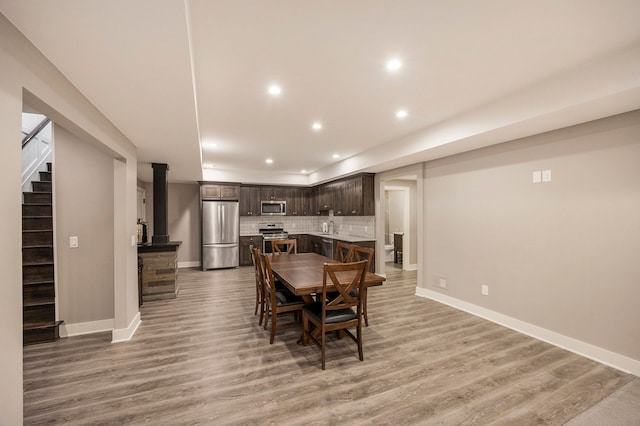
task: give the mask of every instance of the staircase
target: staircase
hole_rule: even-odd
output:
[[[57,340],[59,336],[59,327],[62,321],[56,321],[55,306],[55,290],[54,267],[53,236],[52,179],[52,168],[51,163],[47,163],[47,171],[40,173],[40,181],[32,181],[33,192],[23,192],[22,220],[23,284],[23,344],[26,345]]]

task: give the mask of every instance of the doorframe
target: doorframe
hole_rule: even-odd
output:
[[[423,287],[424,263],[424,235],[425,231],[424,210],[424,163],[418,163],[413,165],[387,171],[376,173],[375,178],[375,196],[376,228],[375,232],[376,240],[376,265],[380,266],[376,269],[378,274],[386,277],[386,272],[384,246],[385,237],[384,233],[385,211],[384,200],[385,182],[396,179],[408,176],[415,176],[417,185],[416,196],[416,212],[417,230],[416,234],[417,242],[417,251],[416,255],[417,263],[417,287]]]
[[[402,248],[403,259],[402,266],[402,271],[411,270],[415,270],[418,266],[415,264],[410,264],[411,254],[411,245],[412,237],[410,231],[410,206],[411,202],[410,195],[410,187],[392,185],[390,186],[385,185],[384,190],[387,191],[400,191],[404,193],[403,202],[404,203],[403,210],[402,225],[403,229]],[[403,260],[407,258],[407,262]],[[385,217],[386,215],[386,208],[385,210]],[[384,221],[386,223],[386,216]]]

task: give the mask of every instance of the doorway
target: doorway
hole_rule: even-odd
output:
[[[423,250],[423,222],[422,218],[423,164],[418,164],[411,166],[376,174],[376,264],[381,266],[379,273],[386,276],[387,267],[407,271],[417,271],[418,287],[421,283],[421,277]],[[395,255],[401,255],[402,259],[398,259]]]

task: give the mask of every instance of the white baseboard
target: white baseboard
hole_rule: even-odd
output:
[[[182,262],[178,262],[178,268],[197,268],[201,266],[201,262],[199,261],[184,261]]]
[[[418,265],[416,264],[406,264],[408,265],[403,265],[403,270],[408,271],[415,271],[418,269]]]
[[[60,337],[68,337],[103,332],[108,331],[112,331],[114,327],[114,319],[106,319],[102,320],[69,324],[63,323],[60,328]]]
[[[129,341],[135,333],[141,322],[140,312],[137,313],[127,328],[119,329],[113,329],[112,334],[112,343],[117,343]]]
[[[416,295],[434,300],[496,323],[529,336],[575,353],[593,360],[636,376],[640,376],[640,360],[636,360],[570,337],[552,331],[500,313],[427,289],[416,287]]]

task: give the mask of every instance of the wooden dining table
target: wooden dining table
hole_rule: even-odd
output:
[[[299,253],[297,254],[271,254],[269,258],[274,276],[280,281],[294,294],[302,297],[307,303],[312,301],[312,295],[323,292],[324,263],[340,263],[339,261],[314,253]],[[386,278],[367,271],[364,284],[366,287],[381,286]],[[329,279],[326,287],[329,291],[334,287]],[[353,272],[345,272],[342,274],[349,274],[353,275]]]

